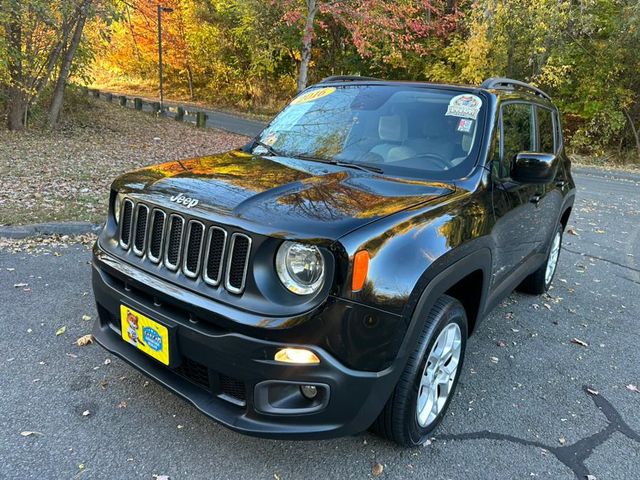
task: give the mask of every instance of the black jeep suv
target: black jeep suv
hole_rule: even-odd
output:
[[[221,423],[242,433],[276,438],[319,438],[357,433],[369,428],[403,445],[420,445],[442,419],[461,373],[467,338],[491,309],[515,288],[538,295],[548,290],[553,278],[563,237],[576,193],[563,143],[558,112],[544,91],[511,79],[491,79],[476,87],[385,81],[361,77],[331,77],[299,94],[249,145],[227,153],[157,165],[123,175],[113,182],[109,217],[93,251],[93,286],[99,314],[93,333],[98,342]]]

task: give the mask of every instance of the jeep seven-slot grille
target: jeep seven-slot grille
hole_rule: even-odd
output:
[[[133,203],[129,200],[124,200],[122,210],[120,242],[122,247],[127,248],[130,246],[131,228],[132,223],[133,207]]]
[[[164,233],[164,230],[166,215],[163,211],[156,209],[153,212],[151,223],[149,247],[148,252],[148,256],[153,262],[157,263],[161,259]]]
[[[148,214],[149,210],[146,206],[142,204],[138,204],[137,209],[137,213],[135,233],[134,246],[134,252],[139,255],[143,255],[146,237]]]
[[[120,227],[120,246],[126,250],[132,249],[138,256],[146,256],[150,261],[161,264],[171,271],[177,271],[194,280],[200,277],[208,284],[215,287],[222,283],[227,291],[236,294],[242,293],[245,287],[251,248],[251,237],[241,233],[228,234],[226,230],[216,225],[209,225],[197,220],[188,220],[177,214],[170,214],[159,208],[139,203],[134,204],[130,199],[124,199]]]
[[[205,256],[206,262],[204,268],[203,277],[206,282],[214,286],[219,285],[222,275],[223,258],[225,250],[227,235],[226,231],[218,227],[211,227],[209,231]]]
[[[189,221],[188,227],[183,270],[186,275],[194,279],[198,275],[201,261],[204,230],[204,225],[197,221]]]
[[[165,264],[169,269],[174,270],[178,268],[180,257],[180,253],[182,245],[183,235],[184,219],[177,215],[171,215],[169,222],[169,234],[165,258]]]
[[[237,293],[241,292],[244,287],[245,275],[247,267],[250,245],[251,242],[248,236],[236,233],[231,237],[230,258],[227,269],[226,282],[226,287],[230,292]]]

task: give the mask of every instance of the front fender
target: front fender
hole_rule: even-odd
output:
[[[410,318],[420,295],[433,278],[443,270],[480,249],[486,248],[485,257],[491,262],[489,233],[492,224],[491,207],[486,196],[471,195],[467,192],[458,192],[437,206],[405,211],[378,222],[365,229],[356,231],[340,240],[343,247],[342,258],[338,263],[349,266],[349,271],[345,272],[339,296]],[[351,292],[351,270],[355,253],[364,249],[370,253],[369,271],[364,287],[358,292]]]

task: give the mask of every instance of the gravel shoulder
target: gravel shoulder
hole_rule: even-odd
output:
[[[161,162],[216,153],[240,146],[246,141],[245,137],[212,129],[200,129],[168,119],[117,107],[102,101],[86,99],[79,110],[71,114],[57,131],[32,130],[18,133],[0,130],[0,214],[0,226],[72,220],[100,223],[106,214],[109,187],[114,178],[124,172]]]

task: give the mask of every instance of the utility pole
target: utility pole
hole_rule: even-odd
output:
[[[160,3],[157,6],[157,19],[158,41],[158,59],[159,81],[160,110],[161,113],[164,109],[163,102],[164,98],[163,85],[163,71],[162,48],[162,12],[170,13],[174,9],[167,7],[163,7]]]

